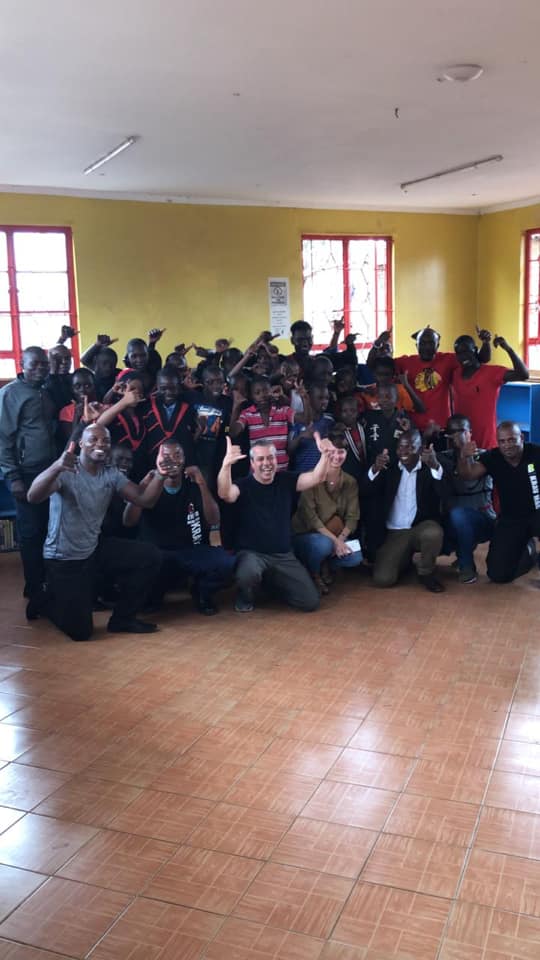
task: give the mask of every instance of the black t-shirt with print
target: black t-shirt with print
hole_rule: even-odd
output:
[[[182,485],[178,491],[164,489],[154,507],[143,511],[141,523],[141,539],[151,542],[163,549],[170,549],[190,547],[208,543],[208,528],[205,522],[201,495],[199,486],[184,475]]]
[[[289,552],[291,548],[291,516],[296,503],[296,486],[299,474],[287,471],[279,471],[271,484],[262,484],[251,475],[235,482],[240,489],[240,496],[236,502],[237,510],[236,548],[271,554]]]
[[[540,508],[540,445],[524,443],[522,459],[517,466],[511,466],[504,458],[498,449],[493,449],[481,454],[479,459],[493,479],[499,495],[502,518],[519,519],[528,518]]]

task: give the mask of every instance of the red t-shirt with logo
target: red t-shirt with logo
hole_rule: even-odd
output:
[[[418,354],[402,356],[395,358],[395,366],[398,373],[406,372],[411,386],[424,403],[426,410],[425,414],[414,413],[414,421],[421,431],[425,429],[431,420],[444,428],[450,414],[450,386],[454,372],[460,367],[459,363],[454,353],[446,353],[438,352],[431,361],[423,361]]]
[[[473,439],[480,448],[489,450],[497,446],[496,427],[496,409],[499,393],[508,369],[502,366],[485,364],[480,366],[470,378],[464,379],[460,368],[453,374],[452,387],[454,412],[462,414],[470,419]]]

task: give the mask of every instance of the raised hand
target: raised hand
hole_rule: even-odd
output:
[[[345,323],[345,319],[343,315],[341,318],[333,321],[333,327],[334,333],[339,334],[344,329]]]
[[[392,328],[384,331],[378,336],[374,342],[373,346],[378,347],[383,345],[386,343],[390,342],[392,334]]]
[[[430,444],[429,447],[424,447],[421,453],[421,459],[423,464],[434,470],[438,470],[440,465],[434,450],[433,444]]]
[[[75,441],[71,441],[65,451],[61,455],[56,462],[58,472],[65,472],[77,473],[77,459],[75,453],[76,445]]]
[[[404,414],[400,414],[402,415],[396,417],[396,422],[398,426],[403,432],[408,432],[411,428],[411,421]]]
[[[377,473],[387,469],[390,461],[388,451],[386,448],[376,456],[373,468],[374,472]]]
[[[82,416],[81,419],[87,424],[96,422],[100,415],[106,408],[106,406],[96,401],[89,401],[86,395],[84,396]]]
[[[311,424],[309,429],[310,429],[314,440],[320,453],[322,454],[325,452],[330,452],[334,449],[333,445],[329,439],[325,438],[321,438],[320,433],[314,429],[313,424]],[[305,437],[305,431],[302,435]]]
[[[148,339],[151,344],[155,344],[159,341],[166,330],[166,328],[161,329],[157,328],[152,328],[148,333]]]
[[[140,393],[140,389],[136,383],[137,382],[128,382],[122,398],[123,405],[127,407],[135,406],[144,400],[144,396]]]
[[[110,346],[114,343],[118,341],[118,338],[112,338],[107,334],[98,334],[96,340],[96,344],[102,347]]]
[[[198,485],[203,486],[205,482],[203,475],[199,467],[195,465],[190,466],[186,467],[184,472],[186,476]]]
[[[496,335],[493,341],[494,347],[499,347],[507,352],[511,349],[506,339],[502,336]]]
[[[247,457],[243,454],[240,447],[232,444],[230,437],[227,434],[226,439],[226,453],[223,461],[223,465],[231,465]]]
[[[483,328],[479,328],[476,323],[475,327],[478,338],[483,342],[489,343],[492,338],[492,333],[488,330]]]
[[[61,336],[60,338],[62,342],[67,339],[71,339],[77,336],[79,332],[72,327],[68,325],[62,325],[61,330]]]
[[[345,338],[344,342],[348,346],[354,346],[355,341],[357,337],[357,333],[349,333]]]

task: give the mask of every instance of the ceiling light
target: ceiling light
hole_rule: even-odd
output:
[[[432,174],[401,183],[400,187],[402,191],[407,192],[409,187],[432,180],[456,173],[474,170],[482,166],[491,163],[503,161],[503,156],[499,154],[442,170]]]
[[[443,69],[442,79],[452,82],[458,82],[463,83],[478,79],[484,73],[484,68],[477,64],[458,64],[449,66]]]
[[[137,135],[133,135],[128,137],[106,154],[95,161],[82,171],[86,175],[91,173],[116,156],[131,146],[139,139]]]

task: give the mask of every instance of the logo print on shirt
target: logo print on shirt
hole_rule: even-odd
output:
[[[199,511],[195,507],[193,503],[189,503],[188,508],[186,522],[191,532],[193,546],[201,543],[202,539],[202,525]]]
[[[414,382],[415,389],[421,392],[427,392],[436,389],[442,381],[442,378],[438,372],[432,368],[428,367],[419,372],[416,376]]]
[[[380,438],[380,427],[378,423],[374,423],[369,426],[369,437],[371,442],[376,443]]]
[[[527,467],[535,510],[540,510],[540,493],[538,480],[534,463],[528,463]]]

